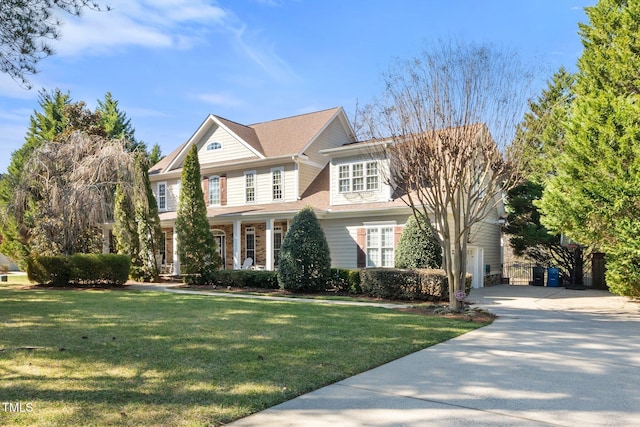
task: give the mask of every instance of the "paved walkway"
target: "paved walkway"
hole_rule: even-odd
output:
[[[602,291],[576,291],[554,288],[501,285],[472,291],[469,298],[500,316],[493,324],[302,396],[233,423],[234,426],[467,426],[640,426],[640,313],[636,304]]]

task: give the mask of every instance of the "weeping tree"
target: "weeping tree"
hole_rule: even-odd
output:
[[[524,111],[531,74],[519,61],[516,53],[489,45],[449,41],[440,41],[429,46],[417,57],[404,61],[398,60],[384,76],[386,87],[382,97],[373,105],[366,108],[362,120],[367,137],[384,140],[389,143],[380,145],[388,162],[386,180],[413,211],[414,215],[434,233],[443,251],[444,263],[450,286],[450,308],[458,312],[463,306],[457,295],[464,291],[467,246],[475,226],[487,218],[501,200],[503,194],[517,179],[517,163],[503,156],[502,149],[513,137],[514,130]]]
[[[134,156],[124,151],[124,140],[110,140],[100,136],[75,131],[56,140],[46,143],[34,151],[25,165],[22,176],[8,210],[22,226],[30,229],[27,244],[30,249],[29,255],[49,255],[100,252],[102,248],[102,230],[100,225],[113,218],[114,188],[120,182],[122,191],[134,192],[133,175],[135,168]]]

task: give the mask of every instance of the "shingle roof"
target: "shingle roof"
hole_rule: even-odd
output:
[[[256,151],[266,157],[273,157],[300,154],[306,147],[341,109],[341,106],[330,109],[249,125],[244,125],[219,116],[212,115],[212,117],[235,134]],[[189,141],[188,140],[150,169],[150,174],[155,174],[165,171],[178,155]],[[209,126],[210,121],[206,120],[202,126]]]
[[[336,107],[331,109],[255,124],[248,126],[254,129],[257,136],[262,145],[264,155],[268,157],[300,153],[313,138],[321,131],[340,109],[340,107]]]

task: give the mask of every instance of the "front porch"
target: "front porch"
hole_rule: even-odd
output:
[[[268,219],[263,221],[251,220],[244,221],[238,220],[229,223],[217,222],[210,224],[210,229],[216,242],[218,253],[222,261],[221,269],[238,269],[249,268],[267,270],[273,270],[277,269],[280,248],[285,234],[289,226],[289,219]],[[177,255],[179,242],[173,224],[163,224],[162,232],[163,236],[160,253],[162,274],[180,275],[180,263]]]

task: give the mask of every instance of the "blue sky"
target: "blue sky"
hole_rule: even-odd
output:
[[[381,75],[396,58],[409,58],[418,54],[424,43],[439,38],[452,38],[503,45],[520,53],[524,61],[535,65],[540,71],[538,89],[562,65],[573,71],[582,49],[578,32],[578,22],[586,22],[584,7],[596,4],[596,0],[186,0],[106,0],[113,10],[109,12],[86,11],[81,19],[63,15],[62,39],[51,43],[57,54],[38,63],[39,74],[29,77],[34,89],[27,91],[5,75],[0,75],[0,173],[6,171],[11,153],[23,144],[30,116],[37,107],[38,89],[69,91],[74,101],[85,101],[92,110],[109,90],[132,122],[138,139],[150,145],[158,143],[166,155],[189,137],[211,112],[245,125],[343,105],[351,118],[357,104],[369,103],[383,88]]]

